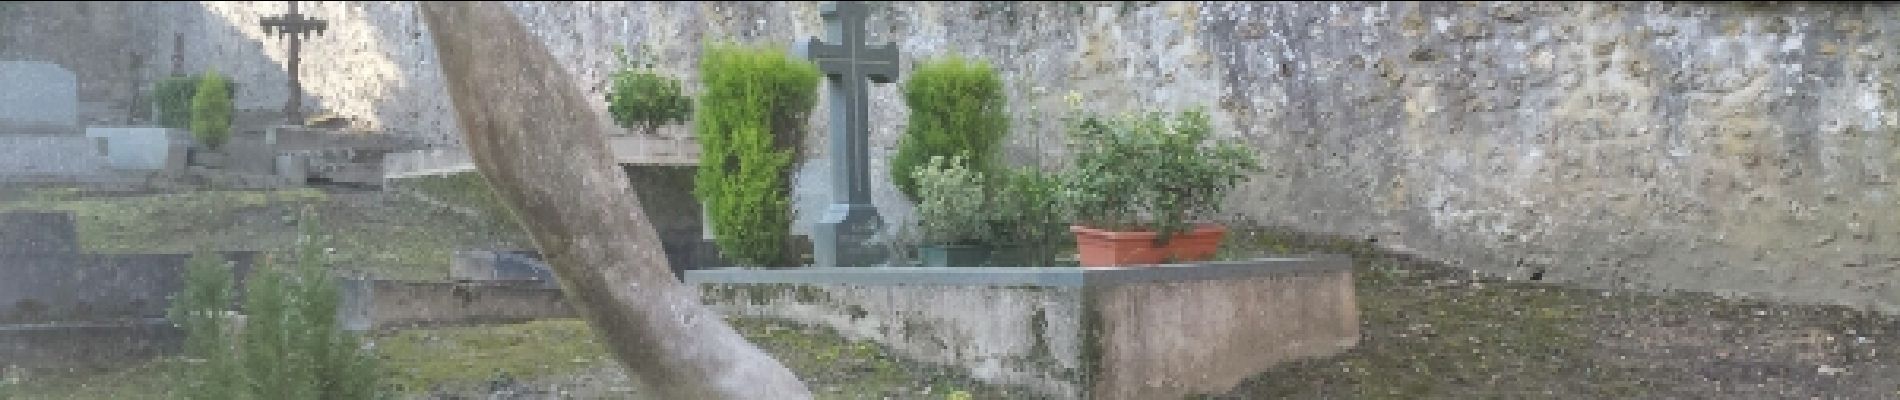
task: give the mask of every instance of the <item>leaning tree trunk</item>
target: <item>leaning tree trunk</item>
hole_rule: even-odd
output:
[[[596,329],[636,381],[659,399],[809,399],[808,389],[789,370],[743,338],[698,299],[696,291],[676,281],[651,226],[626,177],[617,169],[598,122],[566,71],[554,63],[550,53],[500,2],[418,2],[435,45],[466,145],[478,169],[542,251],[571,302]]]

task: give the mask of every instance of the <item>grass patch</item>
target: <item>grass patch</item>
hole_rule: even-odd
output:
[[[372,193],[336,194],[313,188],[262,190],[201,191],[133,196],[96,196],[68,188],[31,189],[19,200],[0,204],[0,211],[23,210],[73,211],[83,251],[101,253],[186,253],[201,245],[223,250],[286,251],[296,240],[296,218],[301,207],[314,206],[333,242],[337,266],[395,279],[439,279],[445,276],[452,251],[465,247],[525,248],[529,242],[518,227],[447,211],[443,208],[396,196],[379,197]],[[346,202],[344,195],[362,198]]]
[[[479,384],[503,375],[519,379],[531,379],[567,373],[613,361],[611,356],[584,322],[576,320],[548,320],[509,325],[403,330],[374,337],[377,350],[388,370],[387,381],[400,391],[406,393],[419,393],[438,388]]]

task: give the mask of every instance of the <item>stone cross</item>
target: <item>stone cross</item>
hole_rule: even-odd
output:
[[[867,80],[876,83],[891,83],[898,77],[898,52],[894,43],[872,46],[864,44],[866,7],[856,1],[838,1],[821,6],[821,16],[826,20],[826,37],[824,41],[814,38],[796,45],[798,53],[814,61],[829,80],[830,135],[828,152],[831,181],[831,202],[813,230],[814,263],[819,267],[851,267],[874,266],[887,260],[882,247],[869,244],[869,240],[883,224],[870,202],[868,170],[868,106]]]
[[[302,91],[299,76],[301,41],[310,34],[321,34],[327,27],[327,21],[319,19],[309,18],[297,12],[297,1],[289,1],[289,11],[285,14],[265,17],[261,24],[267,34],[273,34],[286,37],[288,41],[287,73],[289,78],[289,93],[284,112],[290,125],[302,125],[301,106]]]

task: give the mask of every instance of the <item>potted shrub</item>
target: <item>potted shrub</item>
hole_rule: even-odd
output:
[[[992,216],[986,191],[984,174],[967,166],[969,161],[960,156],[948,158],[937,156],[931,158],[928,163],[915,169],[912,176],[917,184],[919,201],[916,211],[924,243],[919,248],[919,256],[926,267],[979,266],[987,263],[991,251],[989,226]]]
[[[1074,164],[1065,177],[1065,198],[1077,217],[1071,229],[1077,241],[1080,265],[1090,267],[1208,260],[1217,249],[1226,228],[1206,220],[1218,211],[1225,193],[1252,172],[1260,171],[1257,159],[1242,145],[1211,140],[1211,124],[1204,112],[1193,110],[1170,117],[1155,112],[1115,119],[1092,117],[1082,119],[1070,132]]]

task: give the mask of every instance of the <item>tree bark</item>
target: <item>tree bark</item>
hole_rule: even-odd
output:
[[[501,2],[417,2],[434,43],[466,145],[478,169],[544,254],[571,303],[609,345],[645,394],[664,399],[807,399],[810,393],[791,371],[748,342],[699,300],[697,290],[675,281],[656,236],[626,176],[617,168],[601,127],[567,72],[554,62],[550,53]]]

